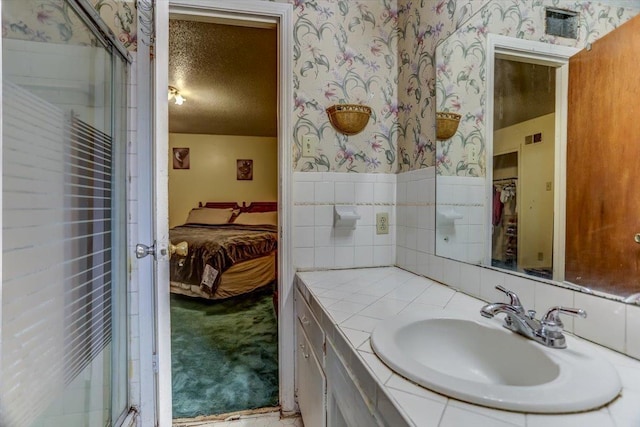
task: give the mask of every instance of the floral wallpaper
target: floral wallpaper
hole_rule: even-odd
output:
[[[399,80],[398,97],[399,113],[398,172],[418,169],[435,165],[436,140],[435,135],[435,50],[438,43],[446,38],[490,0],[399,0]]]
[[[397,168],[397,155],[398,123],[397,82],[398,8],[395,0],[364,1],[342,0],[292,0],[295,11],[294,37],[294,164],[297,171],[375,172],[395,173]],[[345,136],[335,131],[329,123],[325,108],[338,103],[367,104],[373,111],[370,121],[362,133],[351,136]],[[315,157],[301,157],[301,140],[304,134],[315,134],[320,142]]]
[[[137,47],[136,3],[132,1],[116,0],[92,0],[94,6],[99,13],[101,17],[114,33],[121,43],[130,51],[136,51]]]
[[[542,16],[546,5],[580,11],[580,36],[575,46],[581,47],[603,35],[635,15],[639,11],[587,1],[537,0],[275,0],[292,4],[294,11],[294,65],[293,158],[296,171],[319,171],[395,173],[437,165],[438,173],[447,175],[484,174],[484,170],[470,171],[464,155],[465,144],[478,143],[483,154],[484,85],[484,43],[488,32],[567,45],[567,40],[544,36]],[[3,2],[3,37],[57,43],[91,44],[95,42],[63,0],[24,0]],[[93,0],[96,9],[124,45],[132,52],[137,48],[137,21],[148,16],[136,9],[136,2],[120,0]],[[374,111],[364,132],[351,136],[340,135],[330,125],[325,109],[335,103],[356,103],[369,105]],[[440,109],[462,112],[463,118],[458,134],[448,141],[435,142],[435,110]],[[301,138],[311,132],[321,141],[314,157],[301,157]],[[447,50],[451,58],[436,63],[436,46],[446,39],[439,51]],[[453,46],[453,38],[447,39],[454,31],[457,38],[473,46],[465,49]],[[463,60],[465,69],[460,73],[451,66]]]
[[[84,24],[69,5],[64,0],[23,0],[19,1],[7,1],[2,3],[2,31],[5,38],[51,43],[83,45],[95,45],[96,41]],[[94,6],[100,13],[102,17],[122,43],[131,51],[136,51],[136,12],[134,3],[120,0],[94,0]]]
[[[606,34],[637,14],[640,10],[618,7],[589,1],[537,0],[492,0],[437,48],[435,89],[437,110],[456,112],[462,115],[457,133],[449,140],[437,142],[436,170],[438,175],[485,176],[485,99],[486,95],[485,74],[486,38],[488,33],[492,33],[555,44],[583,48]],[[579,32],[577,40],[546,35],[544,19],[546,5],[579,12]],[[470,165],[466,160],[465,147],[474,143],[480,154],[480,165]]]

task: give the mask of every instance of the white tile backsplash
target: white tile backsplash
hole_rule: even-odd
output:
[[[355,250],[353,246],[336,246],[334,256],[335,256],[334,263],[336,267],[341,268],[351,268],[355,266]]]
[[[314,184],[313,182],[299,181],[294,180],[293,187],[293,195],[294,201],[298,203],[303,202],[314,202],[315,198]]]
[[[334,218],[334,209],[333,205],[321,205],[317,206],[314,206],[314,216],[315,214],[313,226],[333,226]]]
[[[309,248],[302,248],[296,247],[293,252],[293,259],[294,265],[298,266],[298,268],[304,269],[313,268],[315,264],[315,255],[313,247]]]
[[[314,235],[315,231],[314,227],[302,226],[296,226],[294,229],[293,242],[294,240],[294,247],[299,248],[313,248],[315,240]]]
[[[357,246],[355,251],[354,260],[354,265],[359,266],[374,265],[373,246]]]
[[[394,265],[396,236],[395,215],[396,175],[331,173],[307,172],[294,172],[294,253],[302,249],[301,255],[294,255],[295,267],[299,269],[322,268],[342,268],[384,266]],[[356,223],[355,229],[338,229],[334,227],[334,206],[338,204],[353,204],[361,218]],[[389,216],[389,234],[383,235],[376,234],[375,224],[376,216],[378,212],[387,212]]]
[[[314,247],[333,247],[333,241],[332,236],[333,228],[329,226],[317,226],[313,227],[314,231]]]
[[[339,204],[348,203],[355,203],[355,183],[351,182],[336,182],[334,187],[335,195],[335,203]]]
[[[331,182],[317,182],[313,184],[315,193],[313,201],[317,203],[329,203],[333,204],[335,200],[335,183]]]
[[[355,203],[372,203],[374,199],[374,183],[370,182],[355,182]]]
[[[625,305],[618,302],[596,297],[586,294],[580,293],[576,293],[574,297],[575,307],[584,309],[587,313],[587,319],[580,318],[574,319],[574,330],[577,335],[601,344],[618,351],[624,352],[625,345],[626,311]]]
[[[457,205],[464,217],[454,222],[455,231],[445,243],[442,235],[436,233],[435,168],[431,167],[395,175],[387,174],[365,174],[294,172],[294,227],[307,227],[315,229],[312,236],[308,229],[299,229],[301,235],[294,237],[294,264],[300,269],[384,266],[395,265],[423,276],[439,281],[468,294],[489,301],[504,301],[504,296],[493,288],[499,284],[516,292],[528,309],[534,309],[541,315],[553,305],[573,306],[587,310],[588,319],[564,318],[565,328],[580,336],[640,359],[640,308],[528,279],[475,265],[483,261],[484,244],[483,227],[487,210],[483,207],[484,179],[468,177],[454,177],[438,186],[439,202],[445,201]],[[353,203],[361,217],[351,234],[336,234],[333,227],[333,205]],[[375,229],[375,215],[379,212],[389,212],[390,235],[377,235]],[[468,264],[435,255],[437,238],[439,254],[466,248]]]
[[[334,267],[335,260],[334,255],[335,252],[334,247],[315,247],[314,250],[314,267],[319,268],[329,268]]]
[[[576,307],[574,300],[574,292],[570,290],[538,282],[535,285],[535,300],[533,308],[541,317],[551,308],[555,306]],[[574,318],[569,316],[563,316],[563,322],[566,330],[573,331]],[[579,323],[582,319],[576,319]]]
[[[374,203],[381,204],[395,204],[395,184],[390,182],[377,182],[374,188]]]
[[[299,206],[294,206],[293,220],[296,227],[301,226],[314,226],[315,222],[315,206],[307,206],[301,205]]]
[[[367,226],[363,225],[356,228],[353,233],[354,235],[354,246],[372,246],[374,238],[375,232],[375,226]]]

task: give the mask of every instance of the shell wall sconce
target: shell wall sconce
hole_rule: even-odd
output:
[[[457,131],[461,115],[456,113],[446,112],[436,112],[436,136],[437,140],[445,140],[451,138]]]
[[[346,135],[354,135],[360,133],[366,126],[370,118],[372,110],[367,106],[356,104],[336,104],[326,109],[330,122],[336,131]]]

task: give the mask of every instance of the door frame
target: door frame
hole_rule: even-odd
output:
[[[155,190],[156,249],[160,252],[156,262],[155,325],[157,377],[155,395],[157,420],[159,426],[171,426],[172,418],[169,289],[168,285],[156,286],[168,282],[168,257],[162,255],[162,249],[168,246],[168,104],[166,94],[168,83],[168,24],[170,15],[186,15],[229,20],[254,26],[260,23],[276,23],[278,35],[278,195],[279,234],[278,263],[278,313],[279,397],[282,413],[296,413],[294,390],[294,364],[295,358],[294,331],[293,284],[294,275],[291,246],[292,226],[292,182],[293,178],[292,149],[293,49],[293,9],[291,4],[251,0],[231,2],[227,0],[170,0],[155,2],[155,40],[153,66],[154,85],[152,97],[154,101],[153,107]]]
[[[487,82],[485,125],[486,178],[485,189],[485,218],[491,218],[492,212],[491,200],[493,180],[493,146],[494,76],[494,66],[496,57],[515,61],[539,64],[556,68],[556,108],[555,115],[554,192],[553,260],[553,281],[562,282],[564,278],[564,262],[566,207],[566,156],[567,134],[568,98],[569,58],[578,52],[576,48],[493,34],[487,34],[486,73]],[[491,225],[485,229],[485,265],[491,266],[492,242]],[[490,220],[484,223],[490,224]]]

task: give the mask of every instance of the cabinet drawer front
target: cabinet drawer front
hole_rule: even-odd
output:
[[[331,341],[328,339],[325,369],[327,385],[329,407],[328,408],[328,417],[330,424],[334,423],[339,426],[342,422],[351,427],[372,427],[376,426],[380,427],[386,425],[374,414],[375,408],[375,403],[365,399],[362,395],[360,389],[354,382],[336,353]]]
[[[324,334],[318,322],[300,292],[296,289],[295,296],[295,301],[296,315],[310,342],[311,347],[318,360],[322,362],[324,359]]]
[[[301,323],[296,321],[297,327],[296,334],[297,338],[296,361],[296,385],[298,402],[303,419],[305,427],[325,427],[326,423],[326,389],[325,378],[321,367],[312,351],[310,349],[310,344],[304,332]]]

